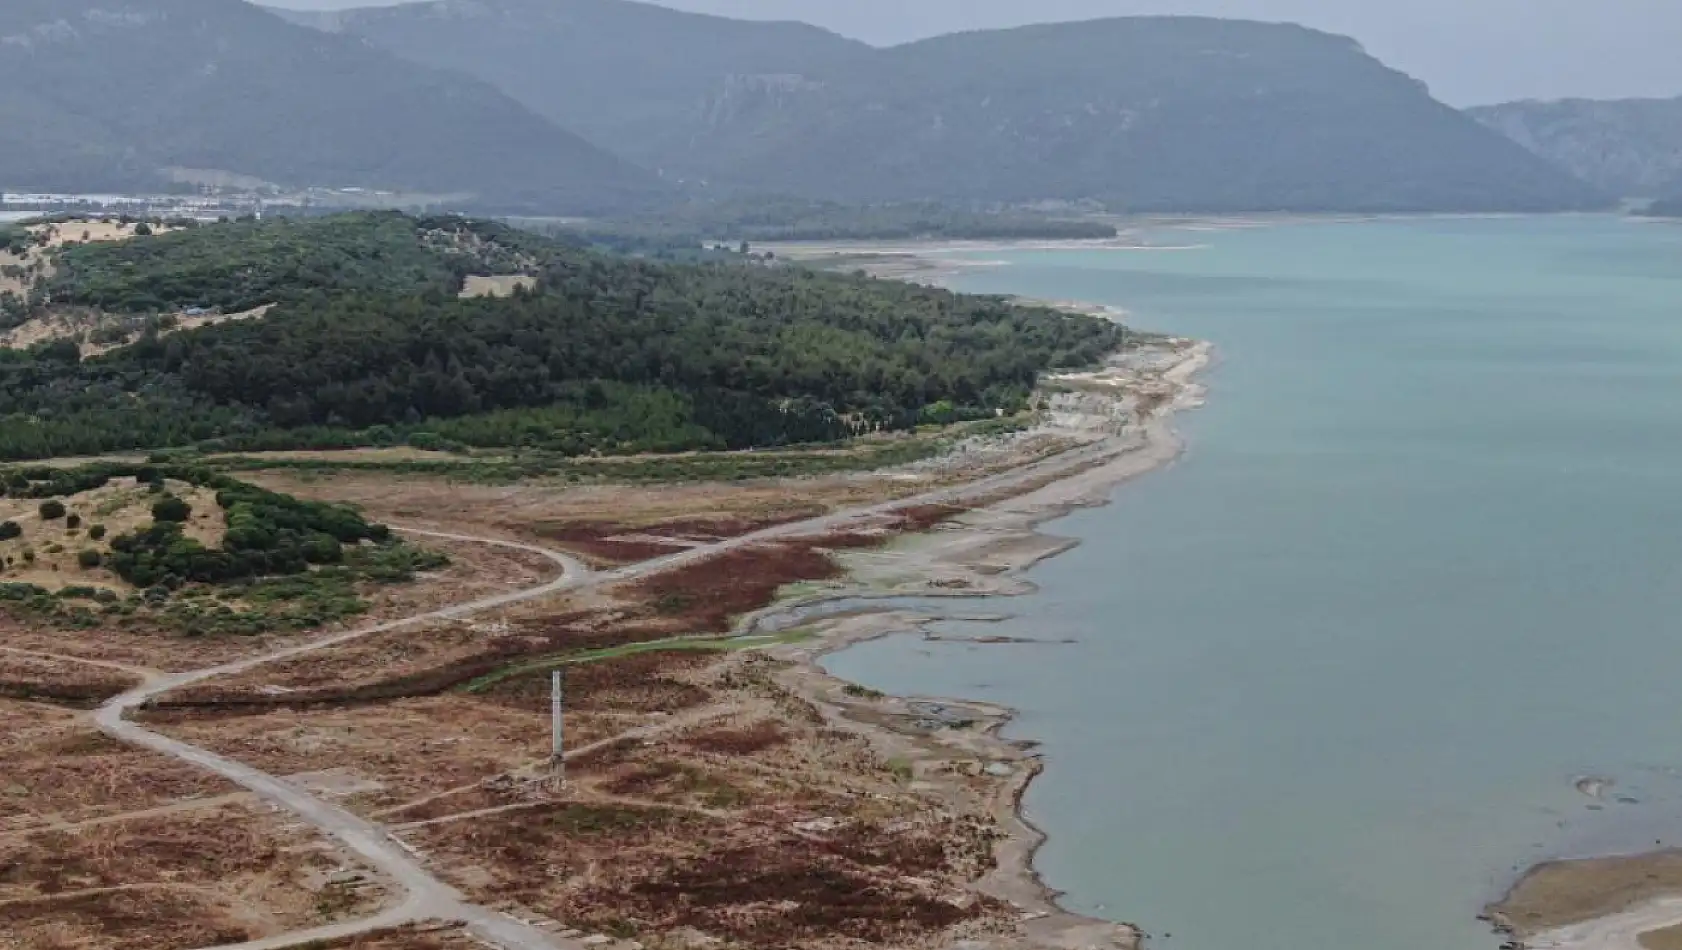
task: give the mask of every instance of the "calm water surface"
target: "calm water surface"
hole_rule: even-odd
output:
[[[1078,639],[1078,646],[966,647],[895,638],[833,657],[835,672],[893,692],[974,696],[1021,708],[1014,734],[1043,740],[1051,768],[1031,789],[1028,811],[1052,835],[1039,866],[1072,908],[1141,923],[1165,949],[1212,950],[1488,950],[1498,943],[1472,917],[1523,866],[1545,857],[1639,849],[1659,839],[1682,843],[1682,238],[1682,228],[1582,217],[1300,225],[1248,231],[1161,231],[1153,240],[1197,250],[1010,252],[959,282],[967,290],[1104,302],[1131,309],[1139,326],[1213,340],[1219,349],[1208,408],[1181,418],[1191,447],[1183,462],[1121,489],[1113,504],[1053,524],[1086,544],[1034,571],[1041,594],[986,606],[1017,612],[1013,633]],[[1598,805],[1572,786],[1590,773],[1618,780]]]

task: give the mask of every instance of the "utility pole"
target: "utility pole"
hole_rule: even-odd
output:
[[[552,754],[551,765],[558,785],[565,786],[565,776],[563,716],[564,692],[564,668],[558,668],[552,671],[552,688],[551,705],[552,727]]]

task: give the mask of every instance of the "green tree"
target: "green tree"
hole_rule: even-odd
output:
[[[190,504],[176,496],[168,495],[153,504],[151,511],[155,522],[164,523],[183,523],[189,520],[192,510]]]
[[[0,522],[0,541],[11,540],[22,536],[23,532],[21,526],[15,521]]]

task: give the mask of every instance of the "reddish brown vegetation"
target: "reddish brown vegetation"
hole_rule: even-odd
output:
[[[925,894],[909,882],[897,868],[886,874],[864,872],[840,856],[814,848],[805,839],[785,838],[774,843],[742,845],[706,852],[668,865],[645,880],[634,883],[620,900],[631,899],[637,917],[657,921],[662,929],[688,926],[754,946],[785,947],[800,941],[833,940],[837,935],[883,944],[946,928],[983,913],[980,901],[963,907]]]
[[[80,832],[43,832],[24,839],[0,839],[0,893],[15,893],[18,888],[45,894],[163,880],[182,881],[184,868],[192,872],[187,876],[211,883],[241,873],[264,873],[276,864],[279,854],[277,842],[240,826],[244,812],[225,809],[209,815],[199,814],[140,820],[100,826]]]
[[[123,692],[132,685],[132,681],[107,680],[102,682],[68,682],[64,683],[35,680],[0,679],[0,698],[48,703],[82,709],[90,709]]]
[[[758,518],[726,517],[707,519],[675,519],[644,525],[607,521],[542,522],[532,526],[532,533],[600,566],[616,566],[640,562],[680,552],[688,546],[680,543],[662,543],[656,538],[669,538],[675,541],[714,542],[817,516],[826,510],[820,507],[801,506]]]
[[[283,693],[260,693],[245,687],[205,687],[169,694],[146,703],[140,718],[167,722],[169,713],[211,709],[220,713],[254,715],[279,710],[302,710],[376,705],[395,700],[438,696],[525,657],[552,651],[521,638],[506,638],[490,641],[482,652],[444,666],[369,683]]]
[[[697,652],[668,651],[647,653],[571,666],[568,670],[566,688],[568,708],[578,712],[673,712],[698,706],[712,698],[707,690],[677,677],[687,671],[699,670],[717,660],[712,656]],[[508,678],[482,694],[493,701],[518,708],[543,711],[549,708],[549,678],[545,675]]]
[[[72,722],[14,729],[10,716],[0,716],[0,785],[7,793],[0,796],[0,818],[54,815],[74,820],[121,811],[143,809],[183,798],[234,791],[234,787],[209,774],[151,752],[125,747],[89,728]]]
[[[97,947],[101,950],[155,950],[159,948],[212,946],[246,941],[251,935],[241,926],[220,922],[225,916],[218,908],[187,893],[151,889],[89,893],[0,903],[0,946],[44,950],[80,950]]]
[[[434,826],[421,832],[428,851],[459,853],[489,875],[474,887],[582,926],[612,929],[631,919],[653,933],[689,926],[742,946],[784,949],[804,945],[833,945],[837,936],[881,944],[901,942],[1001,910],[984,899],[956,904],[931,894],[912,874],[944,869],[942,851],[920,831],[896,837],[875,826],[837,832],[838,842],[821,842],[755,822],[725,822],[663,809],[559,804],[457,824]],[[547,876],[528,873],[532,867],[549,868]]]
[[[31,936],[21,944],[0,939],[2,946],[85,948],[152,948],[213,945],[320,923],[327,914],[356,914],[381,897],[371,889],[337,894],[332,910],[323,910],[323,878],[341,865],[339,859],[317,839],[272,823],[265,813],[235,804],[216,809],[133,818],[70,831],[54,831],[0,838],[0,933],[21,932]],[[235,904],[260,893],[264,910],[257,934],[235,924],[252,920],[249,910]]]
[[[139,678],[115,671],[81,663],[0,651],[0,697],[18,700],[46,702],[80,708],[91,708],[135,685]]]
[[[810,541],[778,543],[739,549],[650,577],[635,585],[636,596],[677,625],[691,632],[729,633],[736,617],[771,604],[779,588],[796,582],[832,579],[841,575],[841,568]]]
[[[747,756],[788,744],[790,738],[778,724],[766,721],[757,723],[750,727],[733,729],[721,728],[698,731],[685,736],[682,743],[697,751],[730,756]]]
[[[606,784],[605,788],[614,795],[631,796],[667,804],[695,804],[718,809],[736,808],[749,804],[751,796],[725,779],[704,769],[674,760],[664,759],[623,771]]]
[[[651,541],[621,540],[620,536],[643,533],[625,525],[608,522],[576,522],[567,524],[541,524],[533,526],[532,532],[545,541],[583,558],[596,567],[619,566],[649,560],[683,550],[679,546]]]

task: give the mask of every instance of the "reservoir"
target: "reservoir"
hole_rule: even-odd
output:
[[[1178,418],[1189,448],[1180,462],[1117,489],[1113,502],[1046,525],[1083,543],[1031,572],[1040,593],[961,609],[1012,612],[1006,633],[1075,644],[1008,646],[884,639],[829,658],[832,672],[893,693],[980,698],[1021,710],[1009,734],[1041,741],[1049,767],[1027,796],[1027,815],[1050,835],[1037,867],[1073,910],[1140,924],[1161,950],[1492,950],[1500,943],[1474,916],[1527,866],[1550,857],[1626,852],[1682,842],[1682,227],[1599,216],[1285,224],[1255,229],[1163,229],[1146,235],[1160,250],[1018,250],[977,253],[954,285],[961,290],[1109,304],[1131,311],[1134,326],[1215,343],[1208,407]],[[1615,783],[1597,798],[1578,789],[1591,776]]]

